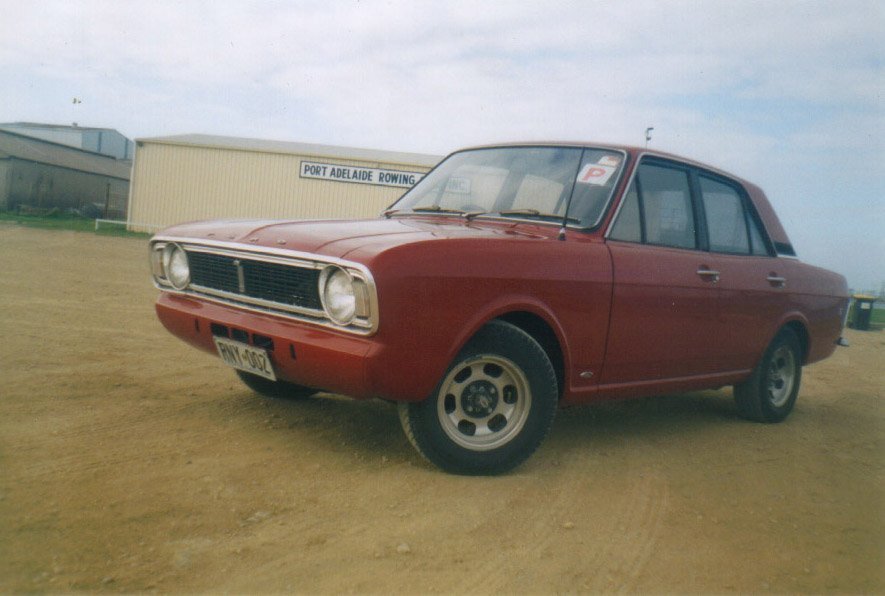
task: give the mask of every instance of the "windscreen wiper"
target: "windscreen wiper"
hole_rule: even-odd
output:
[[[413,207],[410,209],[414,212],[423,212],[444,213],[448,213],[462,215],[468,212],[460,209],[448,208],[442,207],[438,205],[429,205],[427,206],[423,206]]]
[[[558,214],[541,212],[539,210],[527,208],[528,209],[516,209],[500,211],[497,214],[505,217],[514,216],[525,216],[556,220],[557,221],[566,221],[579,224],[581,223],[581,219],[569,216],[568,218]]]
[[[469,221],[476,217],[489,213],[488,211],[482,210],[475,210],[473,211],[469,211],[464,213],[464,218]]]
[[[488,212],[484,210],[478,210],[466,211],[461,209],[449,208],[445,208],[438,205],[429,205],[410,208],[412,212],[420,212],[443,213],[456,214],[461,216],[468,220],[468,221],[480,215],[488,214]],[[384,212],[384,216],[389,218],[394,213],[402,211],[397,209],[391,209]]]

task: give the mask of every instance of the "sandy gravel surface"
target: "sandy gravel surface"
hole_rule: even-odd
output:
[[[0,592],[475,592],[885,592],[885,408],[885,333],[848,332],[853,346],[806,370],[796,412],[782,425],[756,425],[737,418],[729,389],[562,410],[547,441],[529,462],[505,478],[450,477],[423,463],[405,440],[392,405],[329,396],[304,402],[269,401],[250,393],[218,359],[193,350],[165,332],[154,317],[145,241],[0,225]]]

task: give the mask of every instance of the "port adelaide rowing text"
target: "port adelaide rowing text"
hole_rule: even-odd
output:
[[[334,181],[409,188],[422,178],[423,172],[415,172],[353,166],[302,161],[299,175],[303,178],[313,178]]]

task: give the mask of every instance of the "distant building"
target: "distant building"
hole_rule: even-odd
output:
[[[114,129],[62,125],[43,124],[37,123],[19,122],[15,123],[0,123],[0,129],[73,147],[105,155],[122,160],[131,160],[134,152],[134,143],[126,137]]]
[[[137,140],[129,208],[129,229],[147,231],[186,221],[223,218],[314,219],[319,218],[357,218],[377,215],[405,192],[441,160],[441,156],[302,143],[190,134]]]
[[[40,210],[58,209],[63,210],[74,210],[90,216],[121,220],[126,218],[131,162],[127,160],[120,160],[101,154],[0,129],[0,210],[17,211],[29,209]]]

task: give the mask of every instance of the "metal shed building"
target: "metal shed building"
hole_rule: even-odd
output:
[[[132,230],[150,231],[179,222],[218,218],[291,218],[295,219],[344,218],[374,216],[399,197],[440,160],[439,156],[310,144],[202,135],[179,136],[137,139],[130,196],[128,226]]]
[[[100,154],[3,130],[0,130],[0,210],[18,211],[28,208],[40,210],[56,209],[75,210],[87,215],[120,219],[126,217],[131,162],[117,159]]]

